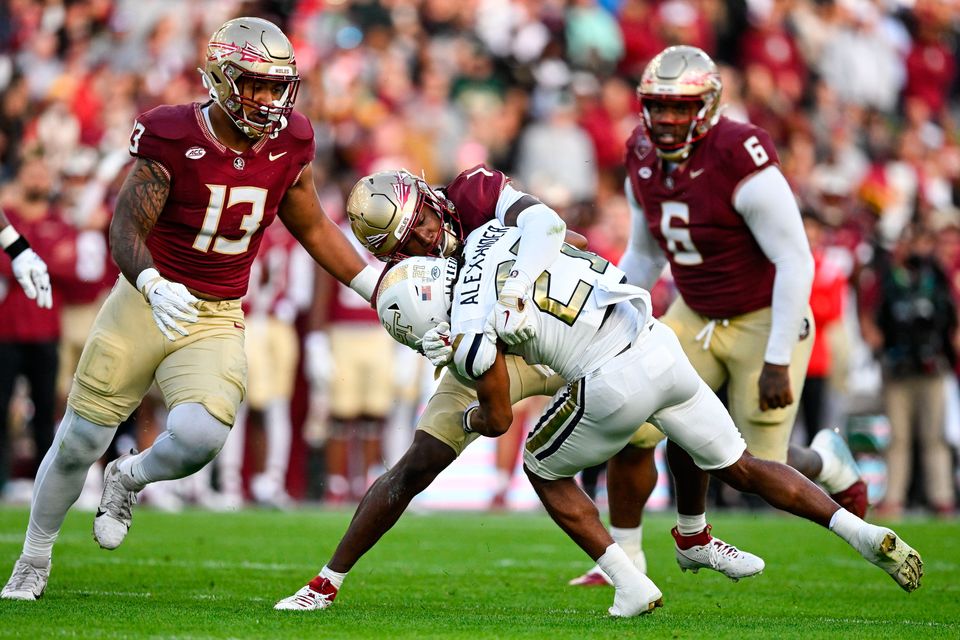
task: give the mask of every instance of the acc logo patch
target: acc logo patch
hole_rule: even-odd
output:
[[[190,148],[186,151],[185,156],[189,159],[194,159],[194,160],[202,158],[206,153],[205,149],[195,146]]]
[[[802,322],[801,329],[799,336],[800,341],[804,340],[810,336],[811,332],[811,324],[809,318],[804,318]]]
[[[649,179],[652,175],[652,168],[644,166],[639,169],[638,174],[641,179]]]

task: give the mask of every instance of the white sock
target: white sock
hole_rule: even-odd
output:
[[[856,548],[857,534],[863,527],[870,526],[860,518],[845,509],[840,508],[833,514],[828,528],[848,543]]]
[[[626,528],[610,527],[610,532],[613,539],[624,551],[633,562],[637,565],[638,556],[642,555],[642,525],[635,528]],[[645,558],[644,561],[644,566],[641,571],[645,570]]]
[[[852,468],[841,459],[831,447],[815,439],[811,446],[812,450],[821,457],[821,470],[816,479],[817,483],[821,485],[829,494],[837,493],[848,488],[858,480],[857,470]]]
[[[118,463],[118,468],[121,473],[121,482],[128,490],[139,491],[149,482],[145,476],[142,467],[142,457],[146,451],[123,460]]]
[[[624,588],[636,580],[639,571],[634,565],[632,561],[618,544],[614,543],[609,546],[601,557],[597,561],[598,566],[604,571],[611,580],[614,586],[618,588]]]
[[[677,513],[677,529],[680,534],[686,536],[695,535],[703,531],[707,525],[705,513],[691,516]]]
[[[347,574],[348,573],[339,573],[332,570],[327,566],[324,566],[318,576],[328,579],[335,588],[340,589]]]

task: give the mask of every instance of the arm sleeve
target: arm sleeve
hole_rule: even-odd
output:
[[[772,297],[772,326],[765,354],[765,362],[781,365],[789,364],[793,348],[797,342],[804,314],[809,302],[814,272],[814,264],[794,196],[785,178],[777,167],[770,166],[743,181],[734,197],[733,206],[742,216],[761,249],[776,268]]]
[[[453,362],[447,366],[452,366],[461,377],[470,380],[475,380],[482,376],[495,362],[497,354],[497,344],[484,332],[462,334],[453,340]]]
[[[628,178],[623,186],[631,214],[631,233],[627,248],[622,257],[618,266],[626,275],[630,284],[649,290],[653,287],[667,262],[666,257],[651,235],[647,226],[643,210],[634,198]]]
[[[554,210],[540,202],[528,207],[520,212],[517,219],[517,226],[521,231],[517,259],[514,266],[517,275],[509,279],[504,285],[503,291],[511,291],[514,285],[510,280],[515,280],[522,290],[514,293],[526,294],[533,282],[549,267],[555,262],[562,248],[566,232],[566,224]],[[511,191],[520,195],[514,201],[525,194],[507,187]],[[499,220],[500,206],[498,201],[497,211]]]

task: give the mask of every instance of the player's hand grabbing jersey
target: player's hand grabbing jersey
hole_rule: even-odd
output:
[[[159,272],[165,278],[217,298],[240,298],[246,292],[251,265],[259,247],[264,229],[273,222],[282,199],[304,169],[312,160],[314,151],[313,130],[307,118],[296,112],[291,113],[288,126],[274,136],[264,137],[241,155],[222,145],[210,131],[198,103],[158,107],[140,116],[135,122],[130,144],[131,155],[153,161],[163,168],[170,180],[170,192],[163,210],[147,239],[147,244]]]

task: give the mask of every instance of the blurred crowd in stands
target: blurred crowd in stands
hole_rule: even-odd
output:
[[[360,175],[402,166],[438,185],[479,162],[496,167],[554,208],[606,258],[617,260],[629,235],[629,211],[622,192],[624,141],[640,121],[634,87],[647,61],[668,44],[693,44],[706,50],[723,67],[725,115],[767,128],[778,145],[782,167],[801,205],[818,270],[812,299],[819,336],[794,437],[803,441],[825,425],[843,428],[858,452],[882,514],[897,517],[905,507],[924,507],[946,516],[954,511],[960,402],[956,387],[956,303],[960,290],[960,92],[957,63],[960,8],[958,0],[288,0],[249,2],[233,0],[10,0],[0,5],[0,204],[50,267],[55,292],[52,312],[25,303],[10,284],[9,261],[0,260],[0,484],[9,500],[18,500],[17,478],[30,478],[50,441],[88,327],[118,272],[110,260],[105,235],[116,191],[131,161],[127,149],[134,116],[159,104],[205,100],[197,62],[213,28],[232,16],[253,14],[273,20],[291,36],[303,82],[296,107],[313,121],[317,145],[314,176],[328,215],[343,220],[344,196]],[[256,428],[199,487],[196,498],[203,503],[211,484],[221,489],[219,505],[237,506],[249,498],[283,507],[295,498],[353,501],[413,426],[417,402],[433,377],[412,353],[398,353],[374,316],[280,238],[264,247],[247,306],[250,321],[280,322],[303,336],[310,317],[337,301],[345,309],[330,327],[377,343],[378,357],[360,363],[350,348],[336,348],[329,367],[310,358],[311,347],[294,338],[266,349],[257,366],[296,374],[292,397],[254,399],[250,418],[262,425],[279,419],[287,439]],[[151,423],[163,403],[155,399],[137,412],[120,448],[152,441]],[[493,500],[501,506],[517,450],[504,452]],[[12,342],[37,347],[25,363],[3,354]],[[661,311],[672,297],[668,274],[653,293]]]

